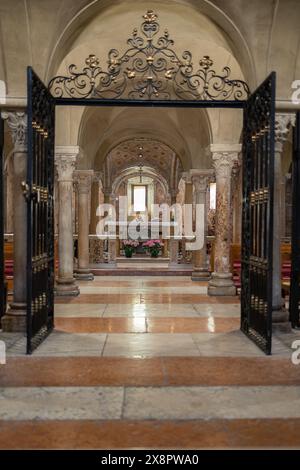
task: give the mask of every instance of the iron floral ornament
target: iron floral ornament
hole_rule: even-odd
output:
[[[230,79],[231,71],[229,67],[224,67],[221,73],[217,74],[212,68],[213,62],[209,56],[204,56],[199,63],[200,68],[194,70],[191,51],[184,51],[181,60],[173,49],[174,42],[169,36],[168,30],[165,30],[164,35],[156,38],[160,28],[158,21],[158,16],[151,9],[143,16],[144,20],[140,28],[140,35],[135,28],[131,37],[126,41],[129,47],[122,56],[117,49],[111,49],[108,54],[108,69],[103,71],[98,58],[92,53],[85,61],[86,66],[79,72],[75,64],[68,66],[69,76],[56,76],[50,80],[48,87],[54,97],[59,98],[97,98],[101,99],[166,100],[176,99],[185,100],[197,100],[222,101],[227,100],[242,101],[247,99],[250,94],[249,86],[243,80]]]

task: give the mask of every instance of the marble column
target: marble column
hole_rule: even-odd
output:
[[[94,172],[93,180],[92,184],[91,193],[91,211],[90,226],[89,231],[92,236],[90,239],[90,264],[104,264],[104,240],[100,240],[96,235],[97,225],[100,219],[97,215],[97,210],[102,201],[100,194],[102,186],[101,182],[102,174],[101,172]]]
[[[117,252],[116,239],[110,238],[109,237],[107,241],[108,253],[106,267],[109,268],[115,268],[116,266],[116,254]],[[105,191],[104,189],[104,203],[106,204],[110,204],[115,207],[116,205],[116,197],[112,192],[111,194],[110,189],[106,189]],[[117,234],[117,230],[116,228],[116,232]]]
[[[232,225],[232,211],[231,182],[233,165],[238,159],[238,155],[241,149],[240,144],[232,145],[220,145],[216,144],[211,146],[212,155],[216,179],[216,208],[215,239],[214,270],[208,288],[208,294],[218,296],[227,296],[236,295],[236,289],[233,282],[233,277],[230,271],[230,244],[232,237],[231,233]]]
[[[281,260],[281,219],[282,215],[281,208],[281,197],[280,193],[282,174],[282,156],[284,144],[287,140],[290,128],[295,122],[295,114],[288,113],[276,114],[275,125],[275,149],[274,172],[274,201],[273,224],[273,269],[272,310],[273,308],[272,318],[273,324],[278,324],[278,327],[284,330],[289,328],[288,320],[289,316],[288,312],[285,308],[284,301],[282,297],[281,276],[282,263]]]
[[[13,230],[14,234],[13,249],[14,273],[13,300],[6,314],[1,320],[3,331],[12,332],[26,332],[26,313],[27,301],[26,278],[27,252],[27,205],[23,194],[22,183],[26,181],[27,175],[27,114],[23,112],[6,112],[2,114],[2,118],[6,120],[12,136],[13,146],[13,213]]]
[[[243,200],[242,191],[242,173],[241,168],[239,163],[233,166],[232,178],[233,184],[232,193],[233,219],[233,230],[232,234],[233,238],[232,243],[241,245],[242,216],[242,198]]]
[[[75,272],[75,278],[81,280],[93,280],[94,277],[89,268],[89,212],[90,196],[93,174],[93,170],[78,170],[74,172],[74,179],[77,190],[78,198],[78,267]]]
[[[56,147],[55,163],[58,176],[58,190],[59,206],[58,229],[58,238],[59,266],[58,277],[56,283],[56,295],[65,296],[77,296],[80,292],[73,275],[74,261],[73,235],[72,214],[73,173],[74,173],[77,155],[79,154],[79,147],[67,146]]]
[[[179,239],[177,241],[174,237],[174,227],[171,226],[170,234],[169,247],[169,266],[175,268],[173,267],[177,267],[178,263]],[[176,202],[177,190],[171,190],[170,193],[171,205],[176,204]]]
[[[99,217],[95,214],[97,214],[97,210],[100,203],[100,197],[101,177],[103,175],[99,172],[94,172],[92,183],[91,192],[91,209],[90,226],[89,230],[90,234],[95,235],[96,233],[96,229],[99,219]]]
[[[14,201],[13,203],[14,183],[13,179],[14,173],[14,165],[13,152],[7,156],[5,164],[4,177],[6,179],[5,190],[6,211],[5,230],[6,233],[13,233],[13,221]]]
[[[185,184],[184,193],[184,204],[188,204],[192,205],[193,203],[193,186],[190,173],[188,172],[187,172],[182,175],[182,178]],[[182,261],[180,262],[187,264],[191,264],[192,260],[191,261],[192,254],[195,252],[187,251],[186,249],[186,245],[190,240],[186,239],[188,238],[183,237],[182,242]]]
[[[208,185],[213,174],[213,170],[207,170],[197,171],[191,170],[192,180],[195,190],[195,194],[196,204],[200,204],[204,206],[204,242],[203,247],[199,250],[195,250],[194,255],[194,264],[193,268],[192,277],[191,277],[193,281],[206,280],[210,279],[210,273],[208,268],[207,249],[207,193]]]

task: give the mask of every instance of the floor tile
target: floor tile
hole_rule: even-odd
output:
[[[1,369],[0,380],[0,386],[12,386],[16,387],[25,386],[45,387],[50,386],[59,386],[63,387],[78,386],[119,386],[132,385],[136,386],[145,385],[166,385],[166,377],[163,368],[163,363],[161,358],[147,358],[139,359],[112,357],[87,356],[59,357],[46,357],[26,356],[24,357],[9,357],[5,366]],[[38,369],[39,373],[35,373]]]
[[[192,304],[154,304],[149,305],[142,303],[144,304],[125,305],[109,304],[105,310],[103,317],[116,317],[120,316],[129,317],[140,317],[138,316],[147,317],[199,317]]]
[[[125,419],[155,419],[159,420],[200,419],[244,419],[249,418],[253,419],[272,418],[300,418],[300,388],[296,386],[272,386],[270,387],[166,387],[153,388],[149,387],[131,388],[126,389],[125,398],[124,415]]]
[[[55,304],[55,317],[70,317],[101,317],[105,310],[107,304],[77,304],[76,307],[72,304]]]
[[[92,318],[86,317],[84,318],[71,317],[67,318],[56,318],[55,325],[55,329],[58,331],[62,331],[70,333],[146,333],[147,331],[146,319],[142,317],[138,317],[126,318],[122,317],[116,318]]]
[[[55,331],[33,352],[34,356],[86,356],[101,355],[106,339],[107,334],[84,334],[86,333],[74,334]]]
[[[237,330],[239,327],[240,320],[236,318],[216,318],[212,317],[204,318],[146,318],[147,326],[147,333],[198,333],[209,332],[213,333],[218,332],[228,332]]]
[[[10,349],[16,344],[23,340],[24,342],[25,340],[25,335],[22,333],[8,333],[1,331],[0,332],[0,340],[5,342],[6,347],[6,351]]]
[[[233,331],[226,333],[201,333],[192,335],[193,339],[198,346],[199,354],[202,356],[257,356],[264,356],[264,353],[250,340],[240,331]]]
[[[42,388],[26,387],[28,388],[21,387],[17,388],[0,388],[0,420],[36,420],[67,419],[77,420],[88,419],[120,419],[122,410],[123,398],[124,389],[115,387],[98,387],[94,388],[86,387],[70,387],[66,388],[60,387],[48,387]]]
[[[204,317],[210,316],[215,317],[235,317],[240,318],[240,304],[209,304],[202,303],[204,304],[194,304],[193,306],[199,315],[199,316]]]
[[[157,449],[232,449],[257,448],[261,449],[272,448],[291,449],[300,448],[300,419],[230,420],[218,420],[142,421],[122,420],[94,421],[90,420],[74,421],[69,420],[37,421],[0,421],[0,449],[48,449]]]
[[[139,293],[127,294],[103,294],[81,294],[76,297],[56,297],[55,301],[57,305],[58,304],[67,304],[71,305],[88,304],[106,304],[110,303],[123,304],[132,304],[141,303],[141,296]]]
[[[1,367],[0,386],[18,387],[23,386],[113,386],[151,386],[174,385],[178,386],[189,385],[217,386],[226,385],[252,386],[271,385],[300,385],[300,375],[298,371],[298,366],[292,364],[290,358],[266,357],[166,357],[160,358],[156,357],[139,359],[135,358],[117,357],[81,356],[41,357],[32,356],[14,357],[8,356],[6,365]]]
[[[290,358],[279,358],[275,356],[245,357],[229,357],[219,356],[213,357],[203,356],[198,358],[192,357],[173,358],[171,357],[163,358],[163,363],[168,385],[194,385],[213,386],[230,385],[249,386],[276,385],[300,385],[300,374],[296,366],[292,364]]]
[[[109,334],[104,349],[103,356],[134,357],[176,356],[198,356],[199,352],[195,344],[192,339],[191,335],[185,334],[122,334]]]
[[[159,287],[159,288],[146,285],[143,285],[143,287],[139,287],[134,285],[130,286],[121,286],[123,285],[113,286],[105,284],[101,286],[80,286],[81,295],[84,294],[135,294],[138,288],[139,294],[156,294],[158,289],[160,294],[177,294],[181,289],[184,294],[207,294],[207,286],[199,286],[194,284],[180,288],[179,286],[171,286],[173,285]]]

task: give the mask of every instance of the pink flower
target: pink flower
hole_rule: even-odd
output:
[[[164,244],[159,240],[149,240],[143,243],[143,247],[148,248],[160,248],[164,246]]]
[[[129,247],[134,247],[134,248],[138,246],[139,244],[140,243],[136,240],[123,240],[123,246],[126,247],[126,246]]]

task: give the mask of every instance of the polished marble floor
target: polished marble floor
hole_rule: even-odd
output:
[[[80,282],[81,295],[76,298],[58,298],[55,307],[55,330],[30,357],[25,357],[25,337],[21,334],[0,334],[0,339],[5,340],[7,351],[7,364],[0,366],[0,448],[105,448],[300,448],[300,367],[291,363],[292,343],[300,337],[299,332],[275,334],[273,340],[273,355],[267,358],[239,329],[240,306],[238,297],[212,298],[207,296],[207,284],[200,282],[192,282],[188,276],[165,277],[141,276],[135,277],[101,276],[90,282]]]

